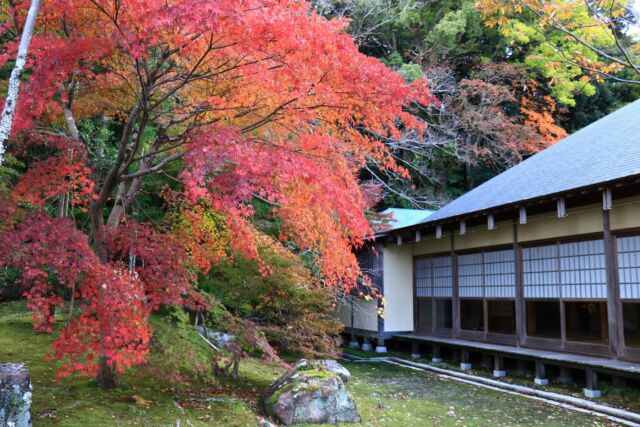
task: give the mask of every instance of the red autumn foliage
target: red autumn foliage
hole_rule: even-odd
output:
[[[344,29],[347,22],[320,18],[308,2],[293,0],[50,0],[43,4],[27,62],[29,70],[17,107],[11,150],[22,152],[43,139],[58,151],[50,158],[29,164],[28,172],[13,191],[14,199],[40,206],[60,194],[70,193],[72,200],[88,204],[88,236],[67,219],[54,219],[38,213],[28,217],[4,237],[14,250],[6,262],[21,268],[31,303],[47,318],[46,305],[60,303],[56,285],[74,289],[82,300],[82,314],[71,322],[54,347],[56,357],[66,361],[64,373],[74,370],[94,374],[97,355],[118,369],[143,361],[149,332],[145,317],[162,303],[203,305],[193,291],[196,270],[208,270],[220,254],[206,254],[217,246],[207,238],[197,206],[209,206],[225,219],[230,241],[247,257],[259,257],[249,223],[252,213],[250,202],[256,197],[269,201],[284,224],[281,237],[319,255],[321,271],[329,285],[352,287],[361,273],[351,249],[372,233],[364,212],[373,190],[361,187],[357,174],[368,158],[402,175],[407,173],[397,166],[378,137],[398,137],[403,129],[421,131],[421,123],[405,110],[413,101],[426,105],[434,102],[424,79],[407,86],[403,78],[372,58],[362,55]],[[182,203],[186,203],[192,229],[161,233],[148,225],[132,222],[126,215],[140,191],[144,179],[180,159],[184,160]],[[79,120],[104,115],[120,124],[114,154],[98,169],[95,154],[87,149],[76,128]],[[19,1],[9,10],[10,22],[22,23],[26,1]],[[0,65],[14,57],[18,40],[7,43]],[[155,131],[151,142],[142,138],[145,128]],[[62,134],[68,146],[46,136]],[[135,260],[135,272],[128,273],[130,257]]]
[[[73,194],[72,204],[84,208],[89,205],[94,189],[94,181],[90,178],[91,170],[87,164],[86,147],[67,138],[53,137],[47,137],[46,146],[54,150],[50,156],[43,160],[32,163],[26,173],[21,176],[19,181],[13,190],[13,196],[18,201],[31,203],[36,206],[42,206],[48,201],[67,194]]]
[[[84,302],[81,315],[73,319],[53,344],[53,356],[64,363],[58,373],[59,378],[74,372],[79,372],[86,375],[96,376],[99,368],[99,357],[104,357],[109,365],[120,374],[127,368],[145,361],[151,332],[148,322],[149,306],[144,301],[145,296],[137,278],[133,277],[128,271],[118,270],[119,266],[105,266],[91,282],[84,282],[79,295]]]
[[[18,267],[22,272],[20,281],[24,287],[28,305],[34,312],[34,327],[50,332],[55,319],[51,317],[53,307],[62,305],[61,289],[55,287],[67,288],[81,303],[82,314],[71,321],[53,345],[54,354],[64,362],[59,374],[63,376],[74,370],[93,375],[97,370],[97,355],[105,355],[111,365],[120,371],[134,363],[144,361],[150,332],[147,323],[149,307],[144,301],[145,296],[137,278],[131,276],[121,265],[101,263],[89,246],[86,235],[79,231],[71,220],[66,218],[53,218],[41,212],[35,212],[17,225],[15,229],[2,235],[1,243],[5,249],[0,256],[0,264]]]
[[[148,306],[152,310],[156,310],[163,304],[181,304],[184,296],[191,294],[196,277],[194,273],[187,268],[188,256],[183,243],[179,241],[172,235],[157,232],[148,224],[130,220],[108,236],[108,243],[111,259],[116,260],[122,265],[129,265],[141,282]]]

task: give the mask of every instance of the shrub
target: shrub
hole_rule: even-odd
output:
[[[269,343],[281,352],[294,353],[308,358],[333,357],[339,355],[341,323],[332,315],[335,302],[333,290],[324,286],[316,279],[298,256],[289,252],[278,243],[269,237],[262,235],[259,240],[258,249],[261,261],[248,260],[239,255],[223,261],[200,281],[202,289],[218,298],[231,314],[250,321],[264,333]]]

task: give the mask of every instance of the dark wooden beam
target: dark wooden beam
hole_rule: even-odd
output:
[[[432,362],[435,363],[441,363],[443,360],[441,354],[441,350],[439,345],[433,345],[432,348]]]
[[[505,377],[506,375],[506,371],[504,363],[504,359],[502,355],[495,355],[494,358],[494,365],[493,376],[496,377]]]
[[[515,267],[515,292],[516,327],[517,345],[520,346],[524,345],[525,341],[526,318],[525,317],[524,286],[524,279],[522,253],[518,240],[518,224],[514,220],[513,227],[513,243]]]
[[[414,341],[414,342],[411,343],[412,347],[411,352],[411,357],[414,358],[421,358],[420,347],[419,343]]]
[[[460,331],[460,317],[459,290],[458,267],[458,258],[455,249],[455,233],[451,232],[451,247],[450,247],[452,271],[452,320],[453,336],[458,338]]]
[[[603,232],[607,286],[607,316],[609,336],[609,345],[611,353],[616,358],[621,355],[623,339],[621,304],[619,290],[618,276],[616,266],[614,243],[610,227],[610,210],[603,210]]]
[[[591,398],[597,398],[601,396],[601,392],[598,387],[598,377],[596,372],[593,369],[589,368],[585,370],[586,378],[586,387],[584,391],[585,396]]]
[[[549,383],[548,378],[547,380],[546,373],[545,364],[539,361],[535,361],[535,376],[534,380],[535,384],[540,385],[548,385]]]

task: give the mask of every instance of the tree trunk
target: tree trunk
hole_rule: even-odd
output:
[[[124,183],[119,183],[117,193],[114,205],[110,213],[109,214],[106,226],[108,231],[113,231],[117,229],[125,214],[127,206],[128,208],[126,187],[125,187]]]
[[[39,0],[32,0],[27,17],[21,38],[18,50],[17,58],[9,80],[8,91],[0,123],[0,165],[2,165],[4,159],[5,145],[11,133],[12,123],[17,102],[20,83],[20,78],[25,65],[28,51],[41,1]]]
[[[106,244],[105,226],[104,225],[103,210],[104,206],[99,203],[93,203],[90,210],[91,226],[90,242],[93,246],[94,250],[101,261],[105,263],[108,261],[108,256]]]
[[[92,206],[90,211],[91,219],[91,241],[95,252],[101,261],[104,263],[108,262],[108,255],[105,232],[105,227],[103,215],[103,210],[104,206],[99,202],[95,202]],[[99,386],[103,389],[107,389],[116,387],[118,382],[116,372],[113,366],[109,366],[106,355],[99,355],[99,367],[96,379]],[[101,331],[101,336],[107,336],[106,331]]]
[[[99,362],[99,370],[96,378],[99,385],[102,389],[109,389],[118,386],[117,375],[113,366],[109,366],[107,362],[106,356],[102,355],[101,354]]]

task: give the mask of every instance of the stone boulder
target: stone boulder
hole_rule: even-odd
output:
[[[347,390],[340,376],[320,364],[307,363],[297,363],[294,370],[285,374],[267,388],[263,394],[263,403],[267,413],[285,425],[300,424],[310,424],[359,422],[360,418],[356,405],[351,395]]]
[[[235,340],[235,336],[224,332],[214,331],[209,329],[205,329],[202,325],[198,325],[197,330],[200,334],[204,336],[212,343],[216,346],[219,347],[225,348]]]
[[[27,368],[24,364],[16,363],[0,363],[0,426],[23,427],[31,427],[30,410],[32,395],[32,386],[29,373]]]
[[[302,359],[296,363],[294,367],[296,370],[299,368],[303,369],[308,366],[322,366],[328,370],[336,374],[341,378],[344,383],[348,382],[351,378],[351,375],[349,371],[335,360],[329,359],[324,359],[312,360]]]

